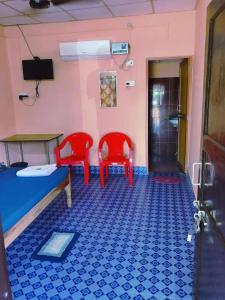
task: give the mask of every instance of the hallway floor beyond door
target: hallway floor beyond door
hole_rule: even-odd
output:
[[[162,184],[153,182],[153,175],[163,175],[157,172],[148,176],[140,176],[135,178],[134,187],[128,187],[126,177],[111,175],[104,189],[100,188],[99,177],[92,177],[89,186],[83,185],[83,176],[74,176],[72,184],[73,202],[73,209],[67,209],[64,193],[60,194],[54,202],[21,234],[7,250],[10,277],[14,299],[89,300],[99,299],[104,300],[110,299],[135,300],[168,300],[191,299],[192,291],[193,258],[194,244],[186,242],[187,234],[192,225],[193,215],[193,195],[191,187],[185,175],[177,175],[182,179],[180,184]],[[31,259],[32,253],[54,228],[79,232],[80,236],[64,263],[51,263]]]

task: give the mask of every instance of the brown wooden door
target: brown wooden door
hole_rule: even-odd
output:
[[[204,300],[208,300],[225,299],[225,0],[213,0],[209,6],[207,14],[207,38],[206,43],[205,78],[204,93],[205,97],[204,126],[202,137],[202,159],[201,186],[199,191],[200,201],[200,209],[206,214],[203,222],[201,222],[201,231],[197,234],[195,258],[196,262],[195,273],[195,299]]]
[[[169,172],[177,172],[180,170],[177,166],[177,138],[178,134],[177,127],[177,119],[179,99],[179,77],[171,77],[167,78],[151,78],[149,81],[149,134],[148,138],[149,144],[149,167],[152,171]]]
[[[185,169],[186,147],[186,140],[187,118],[187,108],[188,86],[188,59],[184,58],[186,59],[183,59],[180,65],[180,95],[179,99],[178,116],[178,151],[177,160],[179,165],[183,172]]]
[[[11,300],[12,298],[10,286],[9,282],[7,265],[5,252],[3,235],[1,225],[1,221],[0,223],[0,299],[2,300],[6,299],[7,300]]]

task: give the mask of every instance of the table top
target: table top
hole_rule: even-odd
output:
[[[32,142],[45,141],[49,141],[60,137],[64,134],[60,133],[57,133],[59,134],[18,134],[10,136],[0,140],[0,142]]]

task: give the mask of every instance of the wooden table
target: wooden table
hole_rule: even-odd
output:
[[[23,146],[22,148],[23,143],[34,142],[43,142],[45,147],[45,150],[48,164],[50,164],[50,163],[49,142],[53,140],[57,140],[57,145],[59,145],[59,139],[63,134],[60,133],[56,134],[18,134],[7,137],[1,140],[0,141],[4,143],[7,163],[8,167],[10,164],[10,160],[8,143],[18,143],[20,148],[21,161],[24,161]]]

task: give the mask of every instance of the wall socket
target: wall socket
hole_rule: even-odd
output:
[[[130,67],[134,66],[134,60],[132,59],[127,59],[126,64],[125,62],[126,67]]]
[[[28,98],[29,97],[27,93],[23,92],[25,93],[19,93],[19,100],[23,101],[25,99],[23,98]]]
[[[129,81],[125,81],[125,86],[128,87],[134,87],[135,85],[135,81],[133,80],[127,80]]]

